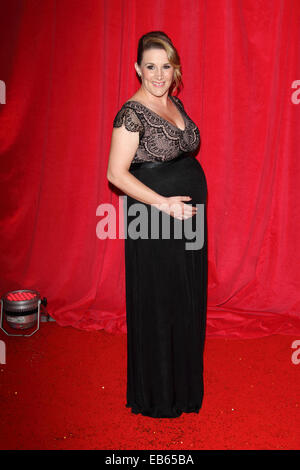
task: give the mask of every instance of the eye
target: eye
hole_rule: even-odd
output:
[[[154,66],[153,65],[149,65],[148,64],[147,69],[152,70],[154,69]]]
[[[171,67],[171,65],[167,64],[163,67],[166,69],[170,69]]]

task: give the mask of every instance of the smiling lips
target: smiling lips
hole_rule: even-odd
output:
[[[165,82],[152,82],[152,84],[156,87],[160,87],[164,86]]]

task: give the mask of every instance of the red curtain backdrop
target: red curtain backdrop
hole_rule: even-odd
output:
[[[300,88],[300,0],[76,0],[8,0],[1,3],[0,30],[0,78],[6,85],[6,102],[0,105],[1,196],[1,295],[15,289],[35,289],[48,299],[48,310],[59,325],[88,330],[102,329],[115,333],[126,333],[124,242],[121,238],[100,240],[96,232],[97,225],[103,218],[97,214],[97,206],[110,202],[120,214],[120,193],[106,180],[106,174],[113,118],[124,102],[132,96],[139,86],[134,69],[138,37],[151,30],[163,30],[173,39],[182,59],[184,88],[180,95],[188,112],[200,129],[202,145],[197,157],[206,173],[208,185],[208,232],[209,268],[207,335],[246,338],[275,334],[300,334],[300,288],[298,235],[300,231],[299,202],[300,170],[299,152]]]

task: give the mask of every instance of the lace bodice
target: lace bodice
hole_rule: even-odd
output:
[[[136,101],[127,101],[118,112],[113,123],[113,127],[120,127],[124,125],[128,131],[135,132],[139,132],[139,146],[131,163],[147,161],[166,161],[175,158],[182,152],[192,152],[198,148],[200,141],[200,137],[198,128],[185,111],[182,101],[177,96],[170,96],[182,115],[186,128],[182,130],[157,114],[149,108]]]

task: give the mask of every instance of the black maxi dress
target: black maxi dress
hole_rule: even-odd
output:
[[[203,355],[205,338],[207,299],[207,217],[206,213],[207,185],[205,174],[195,155],[200,143],[199,129],[187,114],[181,100],[174,96],[169,96],[182,114],[185,124],[185,130],[180,129],[137,101],[127,101],[118,112],[113,123],[114,127],[125,126],[128,131],[139,132],[139,145],[129,170],[140,181],[163,196],[191,196],[190,204],[198,206],[197,215],[180,221],[151,205],[144,204],[127,195],[124,198],[125,242],[126,317],[127,327],[127,406],[133,413],[156,418],[171,418],[192,412],[198,413],[202,405],[204,391],[203,376]],[[132,212],[135,203],[147,209],[147,218],[138,225],[139,210]],[[134,224],[135,233],[140,230],[141,236],[131,236],[130,224]],[[170,222],[169,236],[165,234],[163,228],[166,221]],[[184,230],[188,220],[192,223],[191,232]],[[194,242],[193,249],[186,249],[186,242]],[[160,219],[152,219],[151,211],[159,215]],[[177,236],[180,225],[182,236]],[[152,235],[151,224],[156,235]]]

